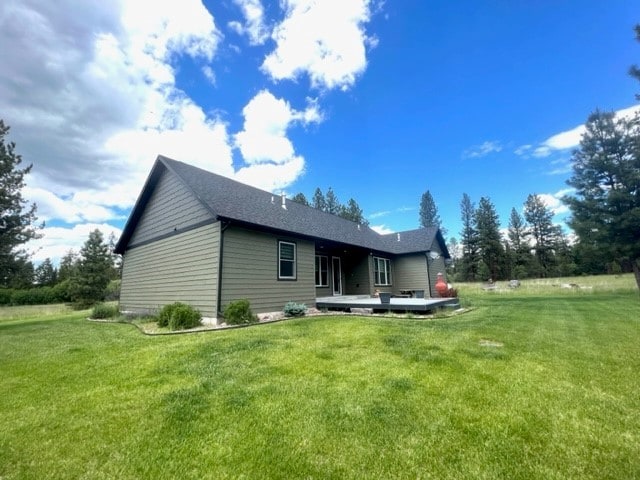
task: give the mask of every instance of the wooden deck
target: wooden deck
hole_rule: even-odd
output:
[[[427,312],[446,307],[458,307],[459,303],[457,298],[402,298],[392,297],[389,303],[382,303],[380,298],[365,296],[358,296],[353,295],[347,296],[320,297],[316,299],[316,308],[321,309],[332,309],[349,310],[353,308],[389,311],[416,312]]]

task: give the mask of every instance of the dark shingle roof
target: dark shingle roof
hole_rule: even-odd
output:
[[[157,171],[162,165],[179,177],[183,182],[211,212],[214,218],[225,219],[294,234],[397,254],[425,251],[429,251],[435,239],[448,257],[443,238],[437,228],[426,228],[382,236],[370,228],[328,213],[286,199],[286,209],[282,207],[281,197],[236,181],[163,156],[159,156],[141,195],[132,212],[117,247],[118,253],[123,253],[143,210],[150,196],[153,185],[159,178]]]

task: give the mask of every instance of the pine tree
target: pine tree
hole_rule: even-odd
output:
[[[318,187],[316,189],[313,197],[312,206],[317,209],[322,211],[326,211],[327,207],[327,203],[324,195],[321,189]]]
[[[444,238],[447,232],[442,226],[442,223],[438,211],[437,206],[429,190],[428,190],[422,194],[420,205],[419,218],[420,226],[424,228],[429,227],[436,227],[440,229]]]
[[[29,263],[27,251],[19,248],[32,239],[39,238],[38,227],[33,225],[36,221],[36,204],[28,205],[22,194],[22,190],[25,185],[24,177],[30,173],[32,165],[21,169],[22,157],[15,152],[15,142],[5,142],[5,137],[10,129],[0,118],[0,287],[14,285],[18,283],[25,283]]]
[[[512,208],[509,221],[507,234],[510,250],[509,260],[510,262],[511,277],[518,279],[528,278],[531,265],[531,248],[526,241],[527,235],[527,227],[524,219],[515,208]]]
[[[57,271],[51,262],[50,258],[46,258],[35,270],[35,283],[40,286],[51,286],[55,284],[57,280]]]
[[[291,200],[297,203],[299,203],[303,205],[308,206],[310,205],[306,197],[303,193],[298,193],[292,197]]]
[[[476,228],[475,213],[475,206],[468,195],[464,192],[461,204],[461,217],[463,230],[460,233],[462,249],[462,256],[460,264],[460,275],[463,281],[474,281],[478,279],[479,258],[478,241],[478,233]]]
[[[501,241],[499,220],[498,215],[492,202],[487,197],[481,197],[478,207],[475,213],[475,219],[478,241],[478,247],[482,261],[488,270],[490,278],[494,280],[503,278],[504,251]]]
[[[582,253],[589,251],[610,263],[614,261],[634,271],[637,285],[640,290],[640,115],[630,121],[623,118],[616,119],[614,113],[597,111],[589,116],[579,148],[572,153],[573,174],[567,183],[575,189],[575,193],[562,199],[570,206],[572,214],[569,224],[574,230],[583,246]]]
[[[364,226],[368,226],[369,222],[365,218],[362,210],[356,201],[352,198],[350,198],[346,206],[343,206],[340,213],[341,217],[352,221]]]
[[[340,214],[341,210],[342,210],[342,206],[334,192],[330,186],[326,194],[326,204],[325,211],[332,214],[336,215]]]
[[[58,271],[58,281],[61,282],[68,280],[73,277],[77,269],[79,262],[79,258],[77,253],[70,249],[61,259]]]
[[[547,207],[538,195],[534,194],[530,194],[527,198],[524,207],[524,217],[528,224],[527,234],[531,240],[535,253],[535,257],[537,264],[537,275],[541,277],[546,277],[554,273],[556,265],[555,249],[561,236],[561,229],[552,223],[553,212]]]
[[[70,290],[71,297],[76,305],[84,307],[92,305],[104,299],[106,288],[110,279],[110,273],[112,269],[112,261],[108,246],[104,241],[103,233],[96,229],[89,234],[89,237],[83,246],[80,253],[81,257],[76,273],[71,280]]]
[[[640,81],[640,68],[636,65],[634,65],[630,67],[629,74],[633,77]],[[640,24],[636,24],[634,28],[635,33],[636,37],[636,40],[640,42]],[[636,94],[636,99],[640,100],[640,94]]]

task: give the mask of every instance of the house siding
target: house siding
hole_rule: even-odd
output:
[[[178,301],[186,303],[200,310],[203,316],[215,318],[217,313],[217,302],[220,224],[216,222],[176,235],[133,248],[127,250],[124,254],[120,303],[120,310],[138,313],[147,313],[155,311],[165,305]]]
[[[446,282],[445,258],[442,255],[442,250],[439,245],[437,241],[434,241],[432,246],[431,251],[440,254],[439,258],[436,259],[428,258],[428,266],[431,297],[439,297],[435,288],[435,284],[437,280],[437,274],[442,273]]]
[[[230,226],[223,234],[223,257],[221,279],[221,309],[233,300],[248,299],[254,312],[259,313],[281,311],[287,302],[305,303],[308,307],[315,305],[315,246],[313,242],[299,239],[289,236],[279,236],[234,226]],[[278,243],[279,239],[296,243],[296,280],[278,280]]]
[[[373,275],[372,271],[373,265],[370,255],[366,254],[358,258],[350,258],[347,264],[348,270],[346,271],[345,290],[345,294],[354,295],[371,295],[374,293],[372,288],[373,282]]]
[[[195,196],[181,181],[177,176],[165,171],[160,178],[138,223],[129,244],[133,245],[150,241],[158,237],[195,225],[212,218],[212,215]]]
[[[407,291],[424,290],[425,296],[429,296],[429,289],[427,271],[427,261],[424,253],[403,255],[396,258],[393,263],[395,268],[394,294],[398,294],[402,291]]]

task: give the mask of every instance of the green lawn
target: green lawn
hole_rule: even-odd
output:
[[[353,317],[312,317],[236,330],[169,336],[143,336],[133,325],[86,322],[87,312],[71,312],[61,308],[37,312],[0,310],[0,479],[86,478],[91,479],[187,478],[448,479],[640,479],[640,296],[632,288],[573,290],[524,286],[521,291],[485,292],[473,285],[461,286],[462,303],[474,307],[470,312],[445,319],[396,319]]]

